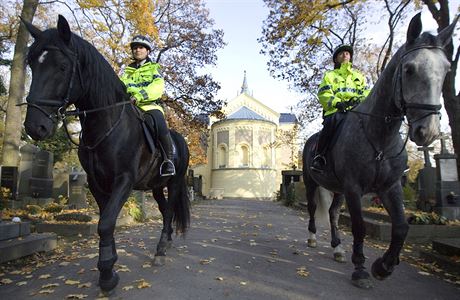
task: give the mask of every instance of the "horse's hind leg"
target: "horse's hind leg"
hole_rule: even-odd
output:
[[[154,265],[164,265],[165,261],[166,249],[170,247],[172,239],[171,237],[173,230],[171,225],[173,216],[173,211],[171,206],[171,202],[166,200],[163,192],[163,188],[156,188],[152,190],[153,195],[159,206],[159,209],[162,215],[163,221],[163,227],[161,233],[160,239],[158,243],[154,260]]]
[[[308,227],[309,233],[309,237],[306,244],[310,247],[315,248],[317,247],[316,234],[315,214],[317,205],[315,201],[315,192],[318,187],[317,183],[315,182],[309,177],[307,181],[305,181],[306,193],[307,203],[307,207],[309,214],[309,223]]]
[[[394,266],[399,264],[399,255],[404,243],[409,227],[405,217],[402,198],[402,189],[399,181],[397,181],[389,191],[379,196],[381,197],[385,208],[390,215],[392,224],[391,241],[389,249],[384,253],[383,257],[377,259],[372,265],[372,273],[374,277],[380,280],[386,279],[392,273]]]
[[[352,261],[355,267],[355,270],[352,275],[352,284],[358,287],[367,289],[372,287],[372,282],[371,282],[369,273],[365,269],[364,265],[365,261],[365,257],[363,252],[363,248],[365,233],[365,226],[362,215],[361,206],[361,194],[351,191],[347,191],[345,194],[346,201],[351,218],[352,223],[353,245]]]
[[[329,214],[331,230],[331,245],[334,250],[334,260],[341,262],[346,262],[345,256],[345,252],[341,244],[340,235],[338,229],[338,222],[340,211],[340,209],[344,202],[344,197],[342,194],[334,193],[333,201],[329,209]]]

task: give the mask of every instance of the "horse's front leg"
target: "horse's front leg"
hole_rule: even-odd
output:
[[[369,273],[365,269],[364,265],[365,261],[365,257],[363,252],[363,248],[365,233],[365,226],[362,215],[361,206],[361,194],[353,191],[345,191],[345,197],[352,223],[353,245],[352,261],[355,267],[355,270],[352,275],[352,284],[358,287],[367,289],[372,287],[372,282],[371,282]]]
[[[405,217],[402,197],[402,188],[399,180],[385,193],[379,195],[383,202],[384,206],[391,218],[392,227],[390,248],[384,253],[383,257],[377,259],[372,266],[372,273],[374,277],[380,280],[386,279],[393,272],[394,266],[399,264],[399,255],[402,248],[409,229],[409,226]]]
[[[153,195],[158,204],[161,213],[163,218],[163,227],[161,233],[160,239],[158,243],[154,260],[154,265],[164,265],[166,256],[166,250],[171,247],[172,241],[171,236],[173,232],[172,225],[173,211],[169,201],[164,198],[163,188],[158,188],[153,190]]]
[[[334,250],[334,260],[341,262],[346,262],[345,256],[345,252],[341,244],[340,234],[338,228],[338,221],[340,212],[340,208],[341,208],[344,202],[344,196],[338,193],[334,193],[333,201],[329,209],[329,215],[331,231],[331,246]]]
[[[114,237],[114,231],[118,214],[126,201],[132,189],[133,181],[131,177],[127,174],[123,174],[116,177],[113,183],[113,188],[111,194],[100,211],[100,217],[98,225],[98,233],[100,237],[99,248],[99,253],[98,268],[100,272],[99,281],[100,289],[106,292],[115,288],[119,280],[119,275],[112,269],[117,260],[117,256]]]

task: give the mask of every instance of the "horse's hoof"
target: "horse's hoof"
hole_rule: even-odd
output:
[[[308,239],[307,242],[308,247],[315,248],[317,247],[317,241],[313,239]]]
[[[106,280],[100,279],[99,280],[99,286],[102,292],[103,291],[104,293],[108,293],[112,291],[117,285],[119,281],[119,276],[113,269],[112,271],[112,276],[111,278]]]
[[[334,253],[334,260],[341,263],[345,263],[346,261],[345,255],[342,253]]]
[[[373,284],[368,273],[367,272],[362,270],[357,270],[359,271],[355,271],[352,275],[352,284],[357,287],[363,289],[369,289],[373,287]]]
[[[392,274],[392,270],[387,270],[384,265],[383,262],[383,260],[380,256],[380,258],[376,259],[372,265],[371,270],[373,277],[379,280],[383,280],[390,276]]]
[[[162,255],[157,255],[154,257],[153,264],[156,266],[162,266],[166,264],[166,256]]]

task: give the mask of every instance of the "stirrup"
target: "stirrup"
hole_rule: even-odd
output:
[[[164,177],[169,176],[174,176],[176,173],[175,167],[173,162],[171,160],[167,159],[166,159],[161,163],[160,168],[160,176]],[[172,166],[172,171],[164,173],[162,173],[163,167],[166,163],[166,166]]]
[[[321,174],[325,172],[324,171],[323,169],[326,165],[326,160],[324,156],[322,155],[316,155],[313,160],[312,163],[311,167],[310,165],[310,170],[317,172]],[[315,166],[315,162],[320,165],[322,166]]]

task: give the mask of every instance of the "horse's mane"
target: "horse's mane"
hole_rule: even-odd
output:
[[[37,58],[47,46],[55,46],[61,49],[68,49],[78,55],[81,71],[83,85],[85,86],[85,93],[81,100],[90,102],[84,103],[96,107],[106,106],[113,103],[125,100],[128,96],[123,84],[111,66],[96,48],[88,42],[76,34],[72,33],[71,42],[68,47],[59,36],[57,29],[54,28],[43,31],[38,39],[30,46],[27,58],[29,62]]]

